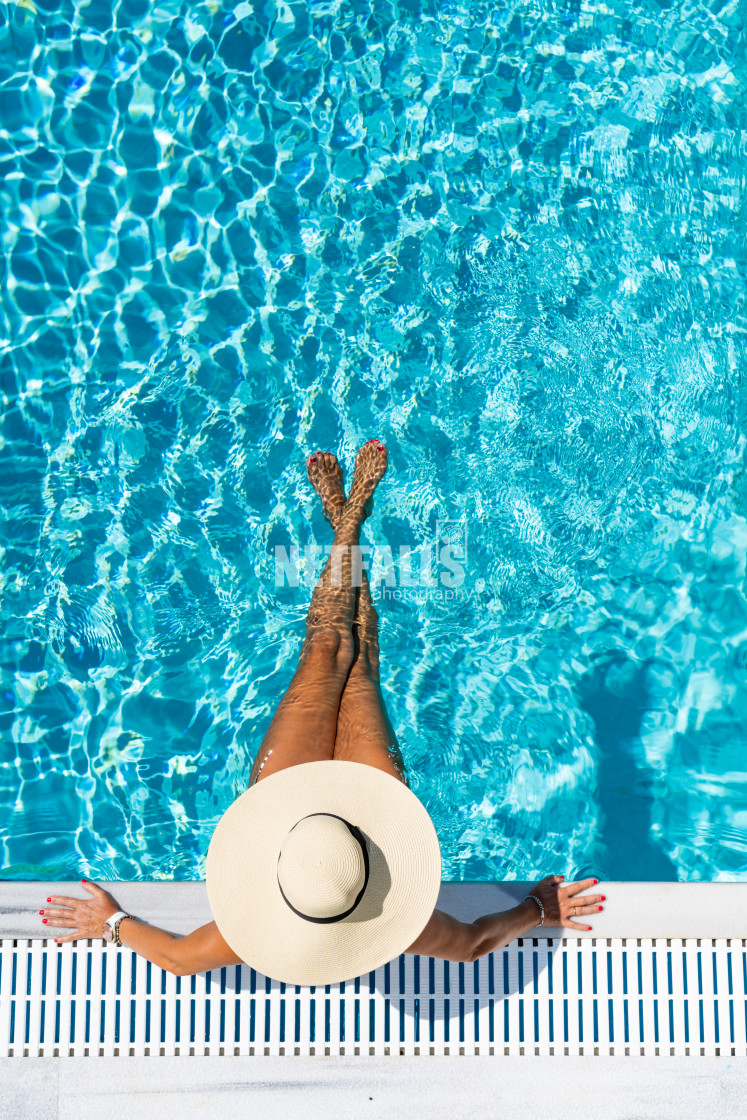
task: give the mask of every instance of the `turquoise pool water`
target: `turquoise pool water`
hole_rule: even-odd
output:
[[[357,445],[375,433],[387,442],[391,461],[365,539],[392,550],[399,596],[380,600],[384,687],[414,787],[437,823],[447,879],[529,878],[553,872],[623,879],[747,879],[747,711],[745,269],[745,34],[737,5],[465,3],[124,3],[24,1],[0,8],[1,434],[2,678],[0,809],[3,878],[200,878],[214,823],[246,783],[253,756],[298,655],[310,589],[275,585],[275,550],[329,541],[303,458],[317,446],[337,451],[349,472]],[[402,545],[424,553],[438,536],[466,547],[458,596],[404,588]]]

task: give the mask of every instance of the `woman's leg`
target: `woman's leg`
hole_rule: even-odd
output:
[[[351,546],[358,544],[365,506],[386,468],[386,452],[376,451],[376,440],[361,447],[357,456],[350,501],[337,510],[333,551],[314,590],[307,616],[306,633],[297,668],[264,736],[250,774],[249,785],[293,764],[333,758],[340,699],[355,653],[352,629],[357,593],[353,579]],[[334,469],[320,453],[309,461],[309,475],[318,492],[328,495],[334,507]]]
[[[334,758],[365,763],[388,772],[408,785],[405,767],[400,749],[386,709],[380,684],[379,667],[378,616],[372,601],[368,581],[364,571],[353,628],[354,646],[354,659],[343,690],[338,713]]]
[[[378,616],[372,601],[368,580],[364,570],[357,600],[352,629],[354,644],[354,658],[340,699],[333,758],[372,765],[408,783],[400,749],[386,710],[379,677]],[[341,470],[334,456],[326,454],[328,481],[322,491],[311,477],[312,483],[320,494],[325,514],[334,528],[339,522],[345,502]]]

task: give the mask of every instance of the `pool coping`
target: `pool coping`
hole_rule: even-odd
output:
[[[597,938],[742,938],[746,935],[744,915],[747,911],[747,883],[703,882],[693,883],[602,881],[594,891],[606,895],[603,912],[590,917],[591,932],[546,926],[534,928],[526,935],[533,938],[560,938],[565,936]],[[94,881],[112,894],[121,908],[144,922],[183,935],[213,920],[204,881]],[[79,880],[52,881],[0,880],[0,938],[48,938],[54,934],[42,921],[38,912],[45,904],[48,894],[87,898]],[[499,882],[443,883],[436,906],[463,921],[471,921],[481,915],[509,909],[530,892],[533,882],[505,881]]]

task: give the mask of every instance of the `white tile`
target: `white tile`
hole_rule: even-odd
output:
[[[415,1120],[458,1120],[467,1115],[507,1115],[527,1120],[574,1120],[584,1114],[600,1120],[695,1120],[712,1113],[735,1120],[744,1116],[747,1093],[747,1062],[702,1058],[387,1058],[197,1058],[59,1059],[60,1081],[58,1120],[101,1120],[101,1116],[132,1112],[162,1120],[241,1120],[350,1120],[350,1116]]]
[[[44,1058],[19,1058],[0,1058],[0,1116],[5,1120],[56,1120],[59,1065],[56,1061]]]

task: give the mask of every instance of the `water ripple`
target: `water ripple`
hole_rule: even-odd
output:
[[[275,588],[272,548],[328,539],[305,476],[304,455],[319,446],[337,449],[349,472],[357,445],[374,433],[388,441],[391,465],[366,531],[379,544],[429,546],[439,521],[467,521],[466,599],[422,598],[381,603],[385,688],[413,782],[440,830],[446,878],[527,878],[553,870],[624,878],[746,879],[747,811],[744,800],[747,494],[745,479],[744,85],[741,15],[732,7],[585,4],[577,10],[447,0],[379,5],[203,5],[25,0],[0,11],[0,375],[3,397],[0,487],[4,751],[0,760],[4,878],[199,878],[214,823],[244,785],[260,738],[292,674],[309,590]]]

